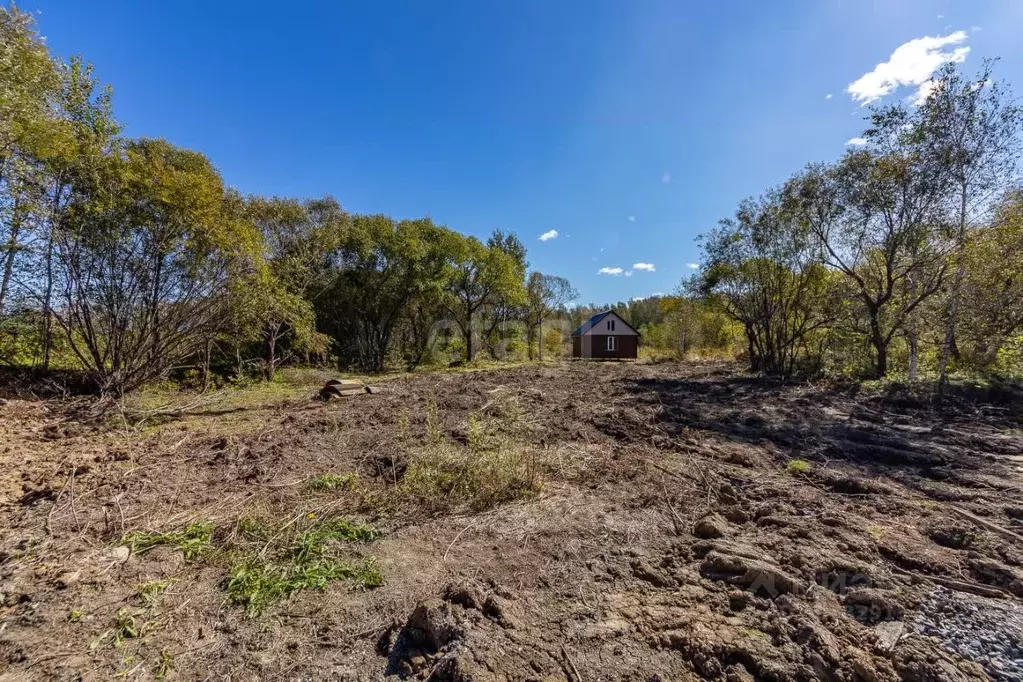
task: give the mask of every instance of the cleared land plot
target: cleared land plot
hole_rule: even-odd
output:
[[[0,679],[273,679],[372,680],[391,675],[438,680],[812,680],[980,679],[1001,675],[1023,656],[1019,603],[1023,595],[1023,406],[1017,394],[956,395],[941,414],[915,395],[768,382],[743,376],[730,364],[576,364],[414,375],[380,380],[381,393],[323,402],[312,399],[324,376],[281,389],[243,389],[201,404],[182,395],[183,413],[152,415],[140,428],[94,427],[66,419],[66,403],[12,400],[0,406],[0,497],[2,501]],[[942,634],[933,595],[957,602],[955,632]]]

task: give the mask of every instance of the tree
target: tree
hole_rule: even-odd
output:
[[[232,267],[257,247],[259,241],[247,222],[229,213],[222,180],[203,155],[177,148],[161,140],[129,140],[105,161],[93,183],[81,179],[68,215],[67,226],[57,234],[55,252],[62,305],[53,311],[79,361],[91,372],[102,392],[120,395],[167,371],[172,365],[195,353],[224,315],[221,292],[226,288]]]
[[[848,153],[837,165],[814,165],[788,183],[784,190],[786,204],[819,242],[825,264],[845,275],[862,310],[850,316],[855,333],[864,336],[874,351],[873,376],[882,377],[888,372],[888,352],[892,339],[903,330],[908,317],[920,305],[941,290],[948,264],[949,246],[942,205],[948,186],[948,174],[922,147],[919,124],[903,109],[896,107],[873,115],[874,127],[866,133],[872,144],[867,150]]]
[[[31,16],[12,6],[8,8],[0,7],[0,316],[2,316],[10,293],[16,260],[26,249],[25,239],[32,226],[39,182],[36,159],[41,147],[46,145],[54,124],[53,103],[58,93],[59,81],[57,70],[42,40],[35,31]]]
[[[819,348],[811,345],[813,338],[825,329],[832,317],[827,301],[828,287],[827,273],[819,260],[819,250],[813,234],[786,203],[784,192],[775,190],[758,199],[748,199],[741,204],[734,220],[723,220],[717,229],[703,238],[706,266],[701,274],[701,289],[731,318],[742,324],[745,332],[751,370],[783,375],[792,375],[800,362],[809,360],[816,367],[819,363]]]
[[[967,275],[967,244],[970,227],[988,213],[994,199],[1012,183],[1016,176],[1020,126],[1023,122],[1023,110],[991,75],[993,63],[988,61],[975,79],[964,78],[953,63],[946,65],[932,82],[931,91],[920,110],[919,133],[935,163],[946,169],[953,189],[950,209],[953,214],[955,271],[948,297],[946,328],[939,366],[939,394],[946,382],[949,361],[956,350],[956,333],[964,281]]]
[[[245,202],[245,215],[261,236],[263,253],[261,262],[250,276],[252,291],[239,293],[233,300],[242,307],[238,317],[241,329],[251,329],[255,323],[255,338],[262,338],[265,355],[263,364],[265,377],[272,380],[282,359],[278,352],[287,340],[295,350],[307,352],[322,349],[323,341],[316,333],[315,301],[328,289],[332,281],[332,257],[350,226],[350,218],[333,197],[302,201],[277,197],[268,198],[255,196]]]
[[[578,297],[578,293],[566,278],[536,272],[532,272],[527,282],[526,291],[527,324],[531,332],[535,325],[539,331],[539,360],[543,362],[543,348],[544,344],[543,323],[553,314],[562,309],[571,301]],[[532,357],[532,333],[530,335],[530,357]]]
[[[384,215],[356,216],[331,259],[336,269],[331,287],[321,298],[319,306],[324,329],[328,329],[338,347],[348,351],[361,367],[370,371],[383,371],[395,332],[413,303],[422,297],[433,299],[443,285],[442,278],[448,266],[447,247],[453,235],[445,229],[435,226],[430,219],[396,221]]]
[[[487,240],[487,248],[493,250],[502,252],[508,256],[514,268],[514,279],[519,286],[510,286],[498,291],[483,309],[485,326],[482,336],[487,345],[492,356],[499,359],[508,339],[507,323],[519,319],[522,315],[525,298],[524,286],[528,264],[526,257],[527,252],[525,246],[514,233],[505,234],[502,230],[495,230]],[[503,332],[498,339],[497,331],[499,326],[503,326]]]
[[[473,237],[467,237],[456,241],[452,246],[452,256],[453,266],[444,305],[445,309],[459,327],[465,341],[465,360],[470,363],[475,355],[476,324],[485,306],[513,303],[521,300],[522,290],[521,270],[517,261],[503,249],[485,246]]]
[[[990,224],[972,227],[968,235],[965,275],[962,294],[964,301],[969,301],[969,316],[964,318],[965,336],[971,347],[969,359],[977,370],[989,368],[996,363],[999,352],[1009,340],[1023,332],[1023,191],[1015,190],[1006,194],[999,202]]]

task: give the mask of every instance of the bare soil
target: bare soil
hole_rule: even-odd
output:
[[[952,396],[940,410],[910,391],[775,382],[746,376],[731,364],[577,364],[413,375],[382,381],[381,392],[320,402],[312,383],[300,398],[222,410],[199,408],[133,429],[68,420],[66,402],[13,400],[0,404],[0,680],[376,680],[388,677],[442,681],[753,680],[982,680],[998,673],[987,661],[968,661],[939,638],[915,633],[909,624],[934,591],[1016,604],[1023,598],[1023,400],[1012,392]],[[277,537],[330,517],[371,524],[382,537],[343,548],[354,559],[376,561],[384,584],[367,588],[342,579],[298,592],[257,614],[227,599],[226,580],[245,550],[246,519],[260,519],[271,531],[263,555]],[[483,495],[445,478],[433,496],[406,480],[422,453],[442,445],[483,461],[493,449],[527,451],[528,486],[502,486],[500,466]],[[210,550],[188,559],[172,544],[131,552],[121,540],[134,531],[172,531],[199,520],[215,524]],[[355,484],[314,490],[310,478],[353,473]],[[157,595],[139,587],[160,584]]]

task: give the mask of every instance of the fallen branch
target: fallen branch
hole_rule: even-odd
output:
[[[578,671],[565,646],[562,643],[561,650],[566,662],[570,669],[571,673],[575,680],[575,682],[583,682],[583,678]]]
[[[949,505],[948,509],[954,514],[979,526],[1010,540],[1023,544],[1023,536],[1002,527],[992,522],[977,516],[965,510],[955,506]]]
[[[999,588],[937,576],[932,576],[906,570],[896,567],[891,567],[894,571],[922,582],[928,582],[956,591],[969,593],[990,598],[1013,599],[1013,595]]]

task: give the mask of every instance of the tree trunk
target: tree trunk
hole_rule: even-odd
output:
[[[962,282],[965,276],[966,263],[965,254],[966,247],[967,207],[968,199],[966,182],[961,185],[957,254],[957,268],[950,295],[947,326],[939,366],[939,378],[937,392],[939,399],[943,394],[947,379],[948,364],[956,343],[956,330],[958,311]]]
[[[42,366],[43,370],[48,370],[50,364],[53,341],[53,317],[52,308],[53,274],[52,260],[53,256],[53,238],[52,229],[47,244],[45,272],[46,282],[44,293],[44,306],[43,355]]]
[[[875,349],[876,358],[874,378],[882,379],[886,376],[887,370],[887,344],[880,334],[872,335],[871,342]]]
[[[5,303],[13,273],[13,268],[16,255],[18,248],[18,238],[21,226],[20,210],[17,201],[13,209],[14,215],[11,224],[11,233],[6,247],[6,252],[4,260],[3,273],[2,280],[0,280],[0,315],[3,314]]]
[[[542,323],[542,318],[538,318],[538,332],[539,342],[538,346],[539,358],[540,363],[544,362],[543,361],[543,355],[544,339]]]
[[[473,317],[470,313],[467,317],[467,325],[464,331],[466,348],[466,363],[472,362],[474,356],[473,331]]]
[[[917,381],[918,373],[919,352],[918,347],[918,331],[915,322],[912,322],[908,333],[909,349],[910,353],[909,358],[909,364],[908,375],[909,381],[913,382]]]
[[[271,333],[268,338],[268,352],[266,374],[266,379],[273,382],[275,374],[276,354],[277,329],[271,331]]]
[[[204,346],[203,361],[201,369],[202,373],[201,393],[205,393],[208,391],[210,384],[210,360],[212,345],[212,339],[207,339]]]

